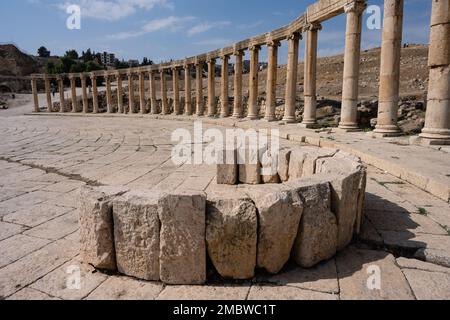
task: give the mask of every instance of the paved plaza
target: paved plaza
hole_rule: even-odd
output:
[[[376,139],[372,145],[376,152],[364,148],[366,140],[372,139],[363,133],[345,134],[322,134],[300,129],[295,125],[284,126],[264,124],[260,122],[203,119],[205,129],[213,127],[223,129],[233,126],[273,127],[280,130],[281,144],[287,146],[304,144],[301,140],[314,144],[324,141],[354,149],[368,165],[368,179],[363,230],[359,239],[332,259],[308,270],[290,264],[278,275],[272,276],[259,271],[253,281],[235,282],[222,280],[212,273],[206,286],[170,286],[154,282],[146,282],[114,274],[104,274],[80,262],[78,255],[79,244],[77,202],[76,198],[79,188],[84,185],[123,185],[134,188],[162,191],[171,191],[183,188],[202,190],[215,187],[215,166],[174,165],[171,160],[171,133],[178,128],[193,130],[194,117],[165,117],[123,115],[114,117],[96,116],[67,116],[53,115],[23,116],[0,117],[0,276],[0,297],[7,299],[234,299],[242,300],[291,299],[450,299],[450,206],[437,191],[434,196],[411,177],[398,178],[394,159],[388,159],[391,146],[395,146],[398,159],[416,157],[414,162],[404,161],[403,171],[414,173],[414,166],[433,157],[441,161],[423,171],[427,181],[446,183],[446,176],[439,166],[448,169],[449,153],[445,148],[403,146],[388,140]],[[81,285],[79,289],[69,289],[67,284],[74,267],[81,269]],[[371,289],[368,283],[374,267],[380,270],[381,280],[380,289]],[[420,154],[410,154],[414,148],[422,148]]]

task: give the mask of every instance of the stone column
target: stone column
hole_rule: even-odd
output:
[[[229,61],[229,57],[228,55],[224,55],[220,58],[222,59],[221,74],[221,117],[228,117],[229,115]]]
[[[376,128],[374,132],[383,136],[396,136],[401,132],[397,124],[398,114],[399,89],[400,81],[400,66],[402,39],[403,15],[404,0],[384,0],[384,12],[383,29],[381,53],[380,82],[379,89],[378,116]]]
[[[191,84],[191,67],[189,64],[185,64],[184,67],[184,71],[185,91],[185,115],[190,116],[192,115],[192,98],[191,89],[192,91]]]
[[[284,116],[283,121],[290,123],[294,123],[296,120],[295,112],[296,104],[298,63],[299,49],[299,42],[301,38],[301,34],[295,33],[288,37],[288,54],[287,71],[286,84],[285,105]]]
[[[242,78],[243,72],[243,63],[244,51],[240,50],[236,50],[234,53],[235,58],[234,91],[234,106],[233,117],[238,119],[243,117],[243,82]]]
[[[266,100],[265,121],[276,121],[276,90],[277,80],[278,58],[278,48],[280,45],[279,41],[272,40],[267,43],[268,49],[268,60],[267,79],[266,96]]]
[[[158,114],[157,100],[156,89],[155,70],[154,72],[153,70],[149,72],[150,83],[150,87],[151,93],[150,91],[151,99],[151,114]]]
[[[60,112],[64,113],[65,111],[65,102],[64,81],[64,77],[60,75],[58,77],[58,85],[60,101]]]
[[[139,96],[140,108],[140,112],[141,114],[145,114],[146,113],[146,109],[145,92],[145,75],[144,71],[140,71],[139,74]]]
[[[362,14],[366,6],[364,2],[353,1],[345,6],[345,11],[347,14],[344,62],[343,88],[341,114],[341,121],[339,125],[339,128],[345,131],[359,131],[357,120],[358,91],[361,41],[362,21]]]
[[[106,91],[107,109],[108,113],[113,113],[114,111],[114,109],[112,101],[111,82],[111,81],[110,77],[108,73],[105,73],[104,76],[106,83]]]
[[[74,75],[70,75],[71,94],[72,109],[71,110],[72,113],[76,113],[78,110],[78,105],[76,89],[76,76]]]
[[[216,106],[215,85],[215,64],[216,60],[214,58],[210,58],[207,62],[208,66],[208,116],[211,117],[215,117],[216,113]]]
[[[428,144],[450,144],[450,0],[432,0],[432,13],[428,64],[430,69],[425,126],[420,137]]]
[[[117,89],[117,101],[118,113],[124,113],[123,95],[122,76],[119,72],[116,73]]]
[[[38,79],[32,76],[31,82],[33,98],[34,106],[34,112],[40,112],[39,100],[38,95],[37,80]]]
[[[163,68],[160,72],[161,80],[161,90],[162,108],[162,112],[160,112],[164,115],[168,115],[169,113],[169,108],[167,94],[167,83],[165,71]]]
[[[50,79],[48,75],[47,74],[44,76],[45,88],[46,96],[47,108],[47,112],[52,112],[52,101],[51,88]]]
[[[317,128],[317,116],[316,111],[317,107],[316,86],[317,62],[317,49],[318,33],[323,27],[319,24],[308,24],[305,29],[306,31],[305,59],[304,66],[304,109],[303,120],[300,127],[307,128]]]
[[[93,113],[97,113],[99,112],[98,97],[97,81],[97,77],[95,74],[91,74],[92,90],[93,111]]]
[[[175,68],[172,68],[172,72],[173,92],[173,114],[176,115],[180,115],[181,111],[180,105],[180,101],[179,82],[179,70],[177,67],[173,67]]]
[[[259,63],[259,56],[260,46],[251,46],[249,49],[251,57],[250,60],[249,88],[248,113],[247,118],[251,120],[255,120],[259,118],[258,101],[258,85]]]
[[[199,116],[203,116],[204,114],[203,101],[203,62],[201,61],[196,61],[195,65],[196,67],[196,115]]]
[[[86,80],[87,82],[86,75],[82,73],[80,76],[81,83],[82,89],[82,101],[83,113],[88,113],[88,98],[87,85]]]
[[[129,102],[128,111],[130,114],[135,113],[135,109],[134,92],[134,83],[133,74],[130,70],[128,73],[128,94]]]

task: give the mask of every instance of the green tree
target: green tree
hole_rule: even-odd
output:
[[[65,57],[69,58],[73,60],[77,60],[79,57],[78,52],[75,50],[70,50],[65,53]]]
[[[47,62],[46,66],[45,70],[46,68],[46,73],[51,74],[55,74],[55,64],[53,62],[49,61],[50,62]]]
[[[41,57],[50,57],[51,52],[49,50],[48,51],[46,47],[42,46],[38,49],[38,56]]]

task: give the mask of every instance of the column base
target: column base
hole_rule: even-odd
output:
[[[341,122],[338,127],[338,130],[342,132],[359,132],[363,130],[359,128],[357,123],[345,123]]]
[[[429,129],[425,128],[419,136],[421,140],[422,144],[431,145],[450,145],[450,129]]]
[[[297,122],[296,118],[294,117],[285,117],[281,120],[285,123],[288,124],[292,124]]]
[[[261,118],[257,115],[249,115],[248,114],[247,119],[252,120],[258,120]]]
[[[394,137],[399,136],[403,133],[397,125],[377,125],[375,130],[373,132],[374,136],[377,137]]]
[[[237,119],[241,119],[245,117],[241,114],[234,114],[233,113],[232,118]]]
[[[277,120],[275,116],[267,116],[269,117],[265,117],[264,120],[264,121],[269,122],[273,122],[277,121]]]
[[[317,122],[302,122],[299,126],[302,128],[311,129],[315,129],[319,128],[319,126]]]

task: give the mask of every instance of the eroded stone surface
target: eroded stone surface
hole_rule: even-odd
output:
[[[226,197],[215,198],[209,195],[207,205],[207,216],[206,239],[209,256],[215,268],[222,277],[236,279],[248,279],[253,277],[256,265],[257,247],[257,209],[251,200],[247,197],[237,194]]]
[[[158,213],[161,224],[160,241],[160,277],[163,282],[169,284],[201,284],[205,282],[206,278],[206,258],[205,229],[206,195],[201,192],[185,192],[168,194],[159,200],[158,205]]]

